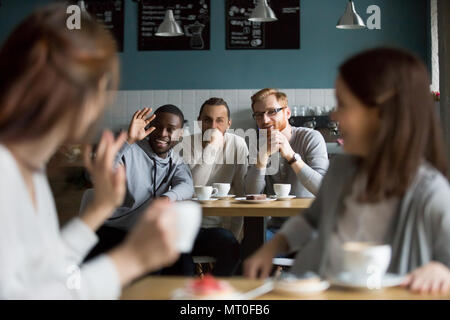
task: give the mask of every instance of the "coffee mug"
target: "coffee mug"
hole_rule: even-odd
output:
[[[346,242],[341,246],[342,262],[343,271],[349,272],[351,280],[356,283],[364,285],[370,289],[380,288],[382,279],[388,269],[391,258],[391,246],[386,244],[381,244],[370,242]]]
[[[183,201],[179,202],[174,202],[174,210],[177,215],[177,234],[175,246],[182,253],[187,253],[191,252],[197,235],[201,224],[202,216],[202,211],[201,207],[198,203],[191,201]]]
[[[280,197],[285,197],[289,195],[291,188],[291,184],[274,184],[273,186],[275,194]]]
[[[224,196],[228,195],[228,194],[230,190],[230,184],[228,183],[213,183],[213,187],[217,189],[218,191],[216,195],[219,196]]]
[[[195,186],[194,188],[197,196],[198,200],[208,200],[210,199],[212,195],[216,195],[218,191],[217,188],[213,188],[212,186]]]

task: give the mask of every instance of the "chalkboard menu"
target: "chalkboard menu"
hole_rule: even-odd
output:
[[[210,0],[178,0],[174,1],[160,0],[141,0],[139,5],[138,22],[138,49],[143,51],[148,50],[210,50]],[[174,14],[175,19],[184,32],[184,36],[170,37],[166,37],[154,36],[159,26],[163,21],[167,9],[172,9]]]
[[[123,51],[124,35],[124,0],[85,0],[86,8],[90,15],[94,17],[105,25],[107,29],[109,29],[115,37],[117,42],[118,49],[121,53]]]
[[[274,12],[278,20],[271,22],[252,22],[248,20],[251,13],[259,0],[226,0],[226,49],[300,49],[300,0],[268,0],[268,4]]]

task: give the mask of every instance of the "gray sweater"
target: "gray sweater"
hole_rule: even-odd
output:
[[[154,198],[162,196],[166,196],[174,201],[191,199],[194,192],[192,176],[189,168],[176,153],[171,150],[166,158],[161,158],[153,152],[147,140],[143,140],[130,145],[126,142],[116,156],[116,163],[125,165],[127,181],[127,190],[124,202],[121,207],[117,208],[111,217],[106,221],[105,225],[128,231],[134,224],[143,211]]]
[[[292,127],[292,136],[289,142],[293,150],[300,155],[305,165],[297,175],[284,158],[282,158],[278,152],[270,157],[269,161],[274,161],[273,157],[278,157],[279,169],[276,173],[271,175],[265,170],[260,170],[254,165],[250,166],[245,181],[246,185],[245,189],[247,194],[256,194],[265,193],[269,195],[274,195],[273,184],[278,183],[288,183],[292,185],[290,194],[303,198],[313,198],[318,192],[322,179],[326,172],[329,164],[327,150],[325,141],[322,135],[317,131],[312,129],[300,127]],[[274,228],[279,228],[287,218],[273,218],[269,221],[268,226]]]
[[[404,196],[400,200],[395,216],[391,222],[384,242],[392,245],[392,258],[388,271],[394,273],[405,274],[431,261],[438,261],[450,267],[450,189],[448,180],[429,164],[423,163],[419,169],[416,177]],[[292,272],[299,274],[309,271],[314,271],[325,277],[328,260],[331,237],[336,228],[337,214],[342,211],[343,200],[349,193],[358,169],[357,158],[346,155],[340,155],[333,158],[328,172],[324,179],[316,199],[310,207],[299,215],[291,218],[285,223],[280,231],[286,238],[292,251],[299,250],[292,268]]]

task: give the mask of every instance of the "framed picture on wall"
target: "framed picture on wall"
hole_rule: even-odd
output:
[[[257,50],[262,49],[300,49],[300,0],[267,0],[269,5],[274,12],[278,20],[271,22],[253,22],[248,20],[249,17],[259,0],[226,0],[226,50],[245,49]]]
[[[142,51],[153,50],[210,50],[210,0],[179,0],[175,1],[159,0],[142,0],[139,2],[138,17],[138,50]],[[181,36],[171,37],[163,37],[154,35],[158,28],[163,21],[167,9],[172,9],[175,19],[185,34]]]

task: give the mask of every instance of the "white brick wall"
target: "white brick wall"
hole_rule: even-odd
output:
[[[193,128],[192,124],[197,118],[201,104],[210,97],[219,97],[224,99],[228,104],[230,109],[232,121],[232,128],[240,128],[247,129],[254,126],[254,122],[251,116],[250,103],[250,96],[260,89],[246,89],[244,90],[173,90],[117,91],[115,102],[108,109],[105,116],[104,126],[116,130],[123,128],[127,128],[129,122],[133,114],[137,109],[145,107],[151,107],[155,110],[159,106],[170,103],[179,107],[183,112],[185,117],[190,123],[190,128]],[[278,89],[287,94],[290,107],[298,106],[321,107],[327,107],[330,109],[336,106],[334,93],[334,89]]]

